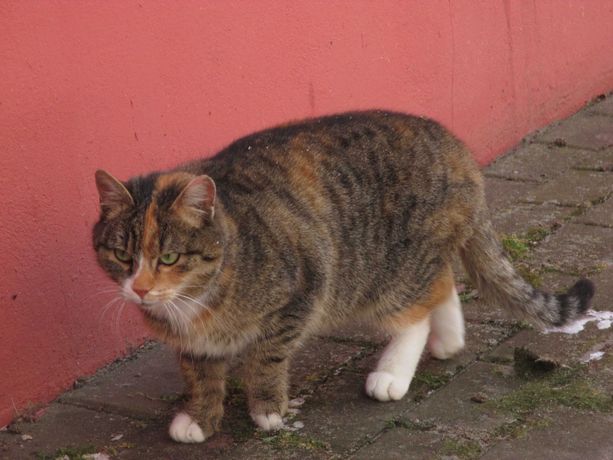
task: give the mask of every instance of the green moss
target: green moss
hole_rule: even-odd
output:
[[[511,364],[513,363],[513,359],[509,357],[505,356],[497,356],[493,355],[495,356],[490,356],[482,358],[481,360],[484,361],[494,364],[501,364],[506,365]],[[494,370],[498,370],[497,368]]]
[[[174,403],[188,399],[186,395],[181,393],[170,393],[168,394],[162,394],[159,399],[166,402]]]
[[[504,248],[512,261],[517,261],[525,258],[531,248],[535,246],[545,239],[553,231],[549,228],[541,227],[532,227],[522,234],[516,235],[518,234],[504,235],[501,241]]]
[[[36,453],[36,458],[40,460],[52,460],[61,457],[67,456],[71,460],[78,460],[82,459],[84,455],[88,454],[92,454],[98,452],[98,450],[95,446],[91,445],[85,445],[83,446],[69,446],[61,448],[57,450],[52,454]]]
[[[542,227],[533,227],[523,234],[522,239],[527,242],[527,244],[533,246],[544,240],[547,236],[551,234],[551,229],[546,228]]]
[[[274,435],[262,438],[262,441],[272,446],[276,450],[296,449],[309,450],[323,450],[328,448],[327,444],[316,439],[300,435],[295,432],[287,431],[281,431]]]
[[[519,418],[514,421],[502,424],[494,430],[493,435],[498,438],[507,439],[515,439],[524,437],[531,429],[545,428],[551,424],[551,420],[546,418],[529,419]]]
[[[426,371],[421,371],[416,373],[412,381],[424,386],[428,390],[435,390],[441,387],[451,380],[451,376],[447,374],[436,374]]]
[[[510,259],[513,261],[516,261],[524,258],[528,252],[529,248],[525,242],[516,235],[510,235],[502,238],[501,242]]]
[[[460,293],[459,294],[460,301],[463,303],[467,303],[471,301],[476,295],[474,290],[465,290]]]
[[[255,432],[255,427],[253,423],[249,417],[235,417],[231,421],[227,421],[228,425],[224,427],[224,431],[227,430],[235,441],[242,442],[252,438]]]
[[[558,406],[563,406],[581,410],[603,412],[611,412],[613,408],[613,396],[605,394],[593,388],[585,378],[578,369],[563,368],[553,372],[546,377],[528,382],[518,389],[496,400],[488,401],[498,410],[520,416],[531,413],[540,408],[546,408]]]
[[[434,428],[435,424],[431,422],[427,421],[414,421],[406,419],[402,417],[396,417],[386,422],[386,428],[391,429],[397,428],[401,428],[414,431],[428,431]]]
[[[470,460],[479,458],[482,451],[480,444],[476,441],[463,439],[445,439],[441,448],[440,453],[444,455],[454,455],[463,460]]]

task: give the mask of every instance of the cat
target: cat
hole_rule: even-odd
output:
[[[154,335],[177,350],[189,399],[170,424],[169,435],[178,442],[202,442],[217,430],[222,417],[227,361],[238,354],[244,357],[246,389],[251,417],[262,430],[280,429],[288,406],[288,370],[292,354],[311,333],[357,318],[385,329],[392,337],[365,383],[366,395],[380,401],[398,400],[406,394],[426,343],[434,358],[448,359],[464,347],[463,316],[450,265],[458,253],[471,280],[484,298],[540,325],[562,325],[588,309],[595,288],[589,280],[581,279],[565,294],[553,295],[537,290],[519,276],[503,252],[489,220],[481,173],[466,146],[438,123],[425,118],[384,111],[364,111],[322,117],[276,127],[237,140],[215,156],[122,182],[100,169],[95,176],[100,199],[100,219],[93,228],[93,243],[99,264],[118,285],[123,296],[138,305]]]

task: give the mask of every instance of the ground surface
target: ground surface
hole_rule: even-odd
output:
[[[455,358],[442,363],[425,354],[407,397],[396,403],[371,402],[363,393],[364,381],[386,338],[351,327],[332,335],[313,338],[294,361],[291,396],[305,402],[287,419],[288,430],[272,434],[256,431],[248,418],[240,382],[232,377],[223,430],[202,445],[178,445],[166,435],[168,420],[181,397],[182,385],[173,354],[159,344],[148,344],[130,357],[108,366],[44,409],[30,411],[0,434],[0,458],[81,458],[82,454],[102,453],[118,459],[235,459],[303,458],[410,459],[451,458],[468,459],[613,459],[613,334],[606,321],[591,321],[577,334],[550,333],[545,335],[507,318],[496,306],[482,304],[468,284],[462,296],[467,322],[467,349]],[[604,311],[613,309],[613,96],[590,105],[577,114],[526,138],[521,145],[486,169],[487,192],[494,223],[516,265],[531,282],[559,291],[571,285],[579,274],[591,277],[599,287],[593,308]]]

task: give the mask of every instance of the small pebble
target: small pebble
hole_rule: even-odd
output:
[[[470,399],[471,401],[477,403],[483,403],[487,401],[488,399],[486,395],[482,393],[478,393],[470,397]]]
[[[301,429],[304,428],[304,423],[300,421],[297,421],[293,423],[293,427],[297,429]]]
[[[28,434],[23,434],[21,437],[22,441],[28,441],[33,439],[34,438],[30,435]]]
[[[116,435],[112,435],[111,440],[112,441],[118,441],[123,438],[123,434],[118,434]]]

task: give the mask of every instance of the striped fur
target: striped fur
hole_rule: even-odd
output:
[[[122,183],[102,171],[96,177],[101,199],[101,217],[94,229],[93,240],[100,264],[124,289],[124,295],[138,302],[154,333],[179,351],[191,399],[185,409],[208,436],[218,426],[224,393],[221,362],[241,352],[247,356],[246,380],[252,415],[256,421],[271,414],[284,414],[287,407],[287,374],[291,355],[304,338],[320,327],[358,318],[392,328],[423,320],[450,291],[449,263],[459,251],[470,275],[486,297],[541,324],[562,324],[586,309],[594,289],[589,281],[581,281],[567,295],[554,297],[534,289],[519,277],[500,249],[487,217],[482,178],[466,147],[435,121],[396,113],[373,111],[325,117],[263,131],[236,141],[213,158],[192,162],[167,172],[154,173]],[[162,265],[159,258],[168,252],[181,254],[175,265]],[[133,257],[130,263],[118,260],[116,248]],[[191,419],[183,417],[175,426],[189,425]]]

